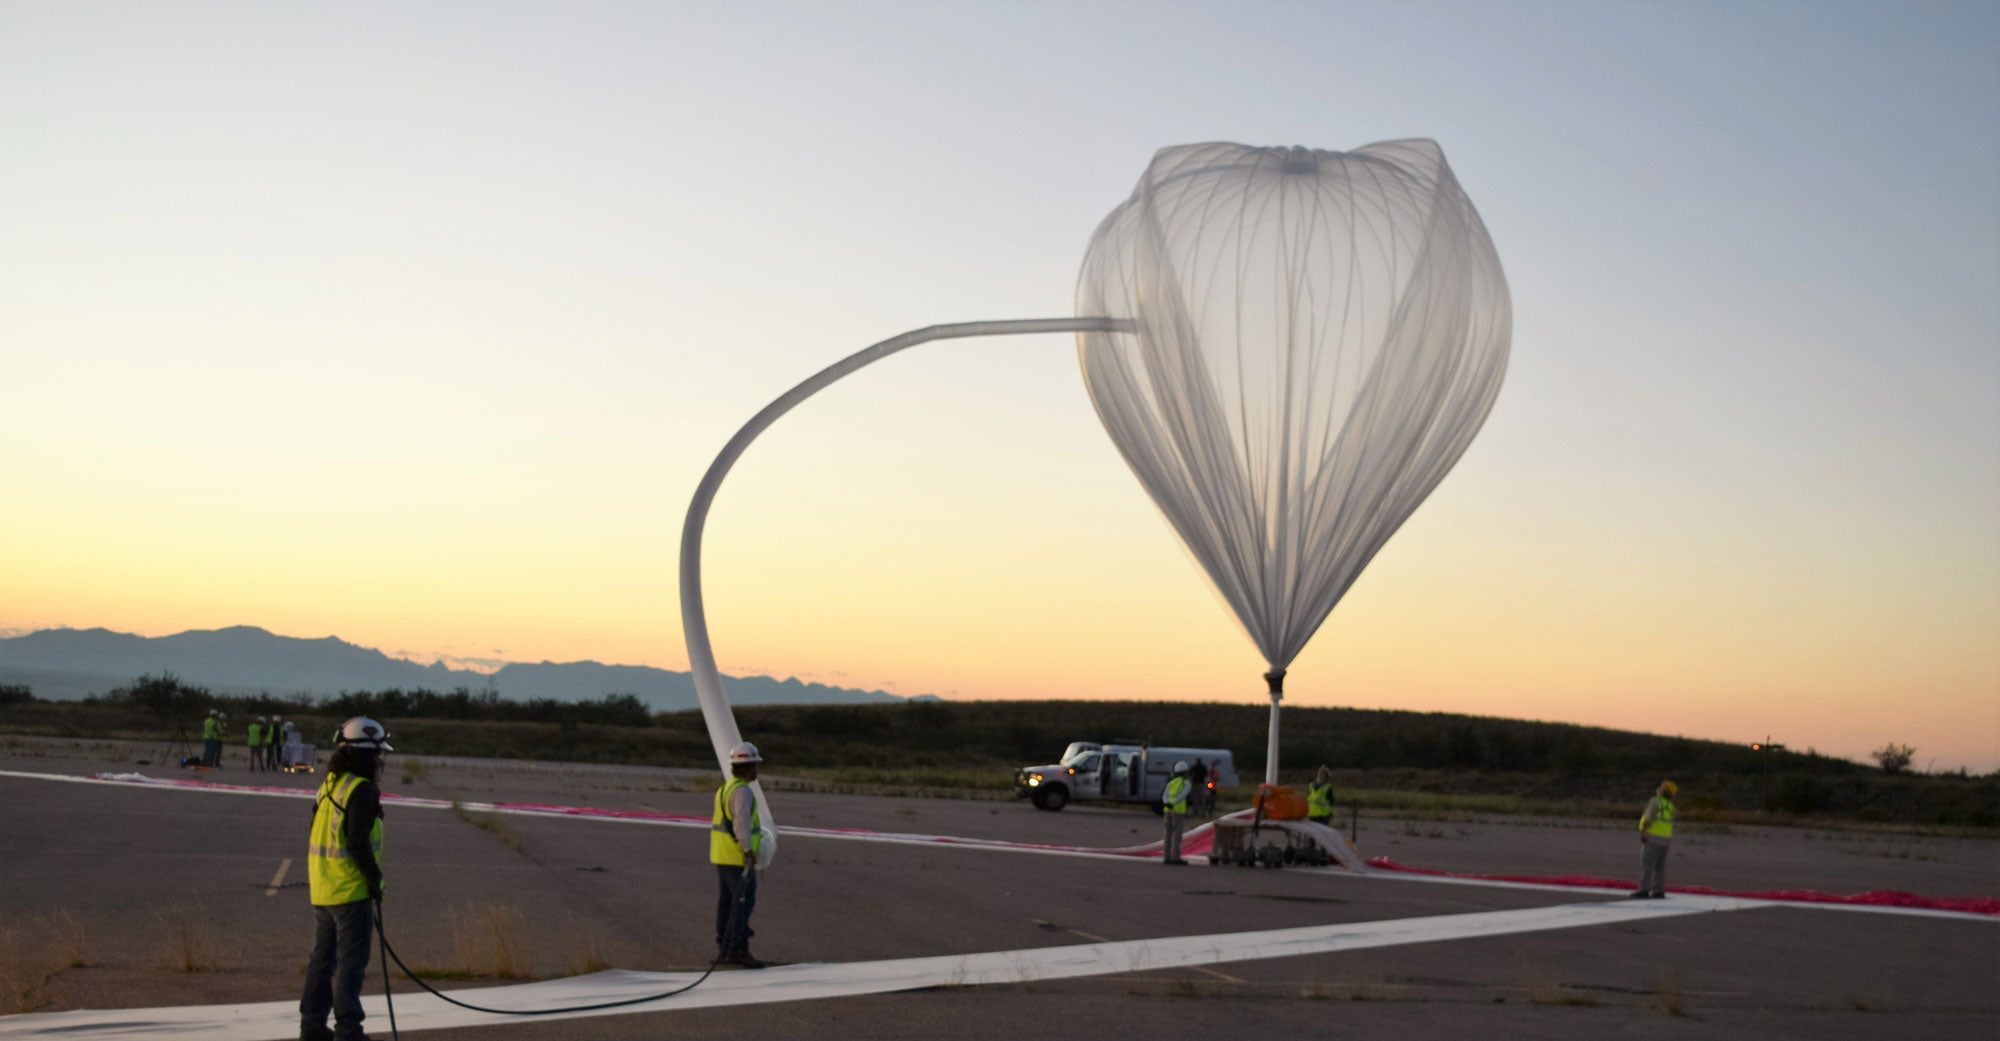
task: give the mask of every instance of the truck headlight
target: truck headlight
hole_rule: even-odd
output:
[[[1043,781],[1043,774],[1030,774],[1027,782],[1030,787],[1037,786]]]

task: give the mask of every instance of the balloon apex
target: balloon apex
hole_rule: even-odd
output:
[[[1304,175],[1317,174],[1319,170],[1319,162],[1317,154],[1313,150],[1300,146],[1293,146],[1286,151],[1280,167],[1282,173]]]

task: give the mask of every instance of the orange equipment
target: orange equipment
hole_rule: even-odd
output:
[[[1304,820],[1308,815],[1307,799],[1292,787],[1264,783],[1259,785],[1253,806],[1259,813],[1259,820]]]

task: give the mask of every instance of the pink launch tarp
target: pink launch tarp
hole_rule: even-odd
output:
[[[1777,902],[1940,911],[2000,917],[2000,897],[1933,897],[1892,890],[1874,890],[1844,895],[1793,889],[1729,891],[1703,886],[1673,886],[1671,893]],[[1155,858],[1162,856],[1161,841],[1128,847],[1106,848],[853,829],[782,826],[783,833],[828,838],[1080,855]],[[711,823],[707,816],[529,803],[462,803],[466,808],[487,811],[707,828]],[[1404,865],[1383,856],[1369,859],[1360,869],[1463,880],[1629,891],[1632,881],[1588,876],[1535,876],[1452,872]],[[313,798],[314,790],[276,786],[235,785],[193,779],[157,778],[135,773],[92,774],[86,779],[103,783],[128,784],[298,798]],[[1213,822],[1189,830],[1181,845],[1184,855],[1204,856],[1213,848]],[[450,808],[452,802],[384,793],[384,801],[433,808]]]

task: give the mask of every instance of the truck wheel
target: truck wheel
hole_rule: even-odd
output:
[[[1058,785],[1044,787],[1037,790],[1033,800],[1037,808],[1047,811],[1060,811],[1069,800],[1068,791],[1063,787]]]

